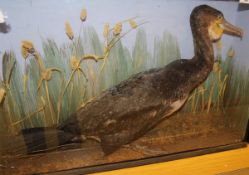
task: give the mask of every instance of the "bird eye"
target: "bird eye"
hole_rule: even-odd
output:
[[[217,19],[219,20],[223,19],[223,16],[222,15],[218,15]]]

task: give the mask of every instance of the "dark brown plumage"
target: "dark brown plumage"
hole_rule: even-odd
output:
[[[211,7],[204,5],[194,8],[190,18],[191,27],[194,39],[195,55],[192,59],[187,60],[185,59],[177,60],[162,68],[149,70],[138,74],[110,89],[106,91],[99,97],[95,99],[79,110],[59,127],[62,131],[87,136],[93,136],[99,138],[100,142],[105,153],[110,153],[122,145],[126,144],[142,136],[162,120],[182,107],[192,90],[205,80],[213,68],[214,58],[212,44],[213,38],[210,37],[208,30],[211,22],[223,17],[222,13]]]
[[[123,145],[131,142],[142,136],[168,116],[169,116],[178,110],[183,106],[189,95],[198,85],[204,81],[212,70],[214,61],[214,56],[212,42],[220,39],[223,32],[228,32],[233,35],[242,36],[242,31],[226,22],[221,12],[213,8],[206,5],[202,5],[195,8],[192,12],[190,18],[190,22],[194,40],[195,56],[191,59],[180,59],[172,62],[163,68],[153,69],[137,74],[106,91],[80,109],[61,125],[56,129],[72,135],[71,141],[81,138],[94,138],[99,141],[105,154],[111,153]],[[229,25],[230,28],[226,28],[224,24]]]

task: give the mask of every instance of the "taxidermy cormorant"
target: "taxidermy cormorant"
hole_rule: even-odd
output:
[[[60,144],[82,140],[91,138],[97,140],[100,144],[105,154],[109,154],[113,152],[123,145],[130,143],[139,138],[145,134],[167,117],[171,115],[182,107],[188,98],[191,92],[199,85],[204,82],[213,68],[214,60],[214,55],[212,43],[221,39],[223,33],[241,37],[243,34],[242,30],[228,23],[221,12],[207,5],[201,5],[194,8],[190,16],[190,22],[193,36],[194,50],[195,56],[191,59],[181,59],[174,61],[162,68],[152,69],[135,75],[104,92],[98,97],[93,100],[77,111],[58,127],[56,129]],[[23,133],[28,148],[28,152],[34,151],[38,148],[45,148],[45,145],[41,143],[45,140],[41,133],[45,129],[41,128],[25,129]],[[47,134],[54,135],[55,129],[47,129]],[[35,150],[34,146],[35,142],[40,144]],[[34,136],[35,130],[38,134]]]

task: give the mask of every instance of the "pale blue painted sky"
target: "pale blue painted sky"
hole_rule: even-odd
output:
[[[236,57],[237,57],[244,62],[242,62],[245,66],[249,67],[249,34],[246,32],[249,32],[249,17],[248,19],[249,13],[249,5],[245,8],[248,10],[239,11],[239,12],[236,17],[236,25],[242,27],[244,31],[244,36],[242,40],[236,40],[232,43],[232,47],[236,49],[234,50],[237,50]]]
[[[53,38],[56,42],[61,43],[68,41],[68,40],[64,32],[64,24],[66,20],[69,20],[73,27],[77,31],[80,25],[79,16],[82,7],[86,8],[88,12],[88,17],[85,25],[94,27],[100,35],[102,35],[103,25],[107,22],[114,24],[115,22],[136,16],[140,17],[139,19],[148,21],[150,22],[142,26],[147,33],[148,43],[152,43],[155,36],[161,36],[164,30],[166,30],[176,36],[180,45],[180,49],[182,58],[191,58],[193,55],[193,46],[189,23],[189,15],[194,7],[201,4],[208,4],[222,11],[227,20],[233,23],[235,23],[238,5],[237,2],[230,2],[218,1],[220,2],[201,0],[190,0],[186,1],[182,0],[128,0],[124,1],[118,0],[7,0],[0,0],[0,9],[7,13],[8,17],[7,21],[11,24],[13,30],[7,34],[0,34],[0,51],[11,49],[13,49],[18,53],[18,59],[22,60],[20,57],[20,45],[21,41],[26,39],[31,40],[35,43],[36,47],[41,48],[41,37],[46,38]],[[130,49],[134,44],[135,30],[123,39],[123,43]],[[225,36],[222,40],[225,52],[231,45],[234,38]]]

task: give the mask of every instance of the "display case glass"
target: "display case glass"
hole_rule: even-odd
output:
[[[178,0],[128,0],[124,1],[110,0],[81,1],[75,0],[16,0],[10,1],[0,0],[0,72],[0,168],[1,174],[30,174],[58,172],[87,173],[164,161],[242,147],[248,139],[249,91],[249,39],[248,35],[249,27],[248,19],[249,13],[249,5],[241,5],[238,1]]]

